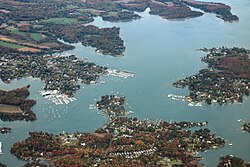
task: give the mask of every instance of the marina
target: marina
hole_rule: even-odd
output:
[[[40,92],[40,93],[44,98],[49,100],[53,102],[54,104],[59,105],[68,104],[76,100],[76,98],[74,97],[69,97],[68,95],[64,94],[60,94],[59,91],[55,90],[46,90],[48,91],[43,90],[41,91]]]
[[[113,70],[111,69],[107,69],[107,74],[113,76],[122,77],[120,78],[125,78],[125,79],[129,77],[134,77],[135,73],[131,72],[118,70],[114,69]]]
[[[172,99],[173,100],[182,100],[184,102],[188,102],[188,104],[186,105],[193,107],[193,106],[197,107],[201,107],[202,106],[202,102],[192,102],[189,97],[185,96],[170,94],[169,93],[167,97]]]

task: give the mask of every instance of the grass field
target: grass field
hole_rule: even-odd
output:
[[[82,13],[90,13],[94,15],[98,15],[102,12],[105,12],[101,10],[90,9],[82,8],[79,9],[75,9],[79,12]]]
[[[20,45],[19,45],[6,42],[2,41],[0,41],[0,46],[6,47],[14,49],[18,49],[24,47]]]
[[[90,12],[90,10],[88,9],[81,8],[79,9],[75,9],[79,12],[86,13],[86,12]]]
[[[22,32],[15,28],[11,28],[10,31],[15,34],[18,34],[22,36],[26,36],[26,33],[24,32]]]
[[[34,29],[35,28],[42,28],[44,26],[42,25],[32,25]]]
[[[67,5],[67,7],[65,8],[70,9],[76,9],[80,7],[73,5]]]
[[[79,21],[77,19],[73,18],[51,18],[49,19],[41,21],[44,22],[51,23],[60,24],[67,24],[76,23]]]
[[[109,16],[113,16],[113,17],[117,16],[118,13],[116,12],[109,12],[108,14]]]
[[[43,39],[42,35],[38,33],[30,33],[30,39],[37,41],[39,41]],[[24,36],[28,36],[27,35],[25,32],[19,31],[19,30],[15,28],[11,28],[10,31],[15,34],[18,34],[24,37]]]
[[[42,35],[38,33],[31,33],[30,36],[30,38],[36,41],[39,41],[43,39]]]

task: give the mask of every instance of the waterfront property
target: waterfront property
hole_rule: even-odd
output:
[[[215,48],[209,49],[205,48],[200,50],[204,51],[209,53],[201,60],[208,64],[207,68],[200,70],[198,74],[185,78],[173,83],[173,86],[180,88],[188,87],[190,93],[185,100],[190,103],[195,102],[205,102],[210,105],[213,102],[223,104],[238,102],[243,103],[243,97],[249,95],[250,87],[250,72],[249,68],[250,64],[249,56],[250,54],[250,50],[243,48],[236,48],[238,47],[230,48],[222,47],[220,48]]]
[[[36,120],[36,115],[31,109],[32,106],[36,104],[36,101],[34,100],[26,99],[30,94],[29,89],[28,91],[29,85],[22,88],[20,88],[8,91],[0,90],[0,119],[4,121],[10,121],[21,120],[32,121]],[[4,131],[8,129],[3,129]]]
[[[46,98],[50,100],[57,105],[62,104],[68,104],[76,99],[73,97],[76,91],[80,89],[80,82],[86,84],[90,84],[99,83],[99,78],[104,75],[111,75],[125,78],[134,76],[134,73],[124,71],[108,69],[107,67],[96,65],[95,63],[89,62],[83,58],[78,58],[74,55],[66,54],[59,54],[54,56],[50,55],[36,56],[30,56],[14,54],[5,54],[0,60],[0,79],[6,83],[10,83],[12,80],[26,77],[31,76],[35,78],[39,78],[45,82],[44,90],[41,91],[41,95]]]
[[[11,153],[24,160],[39,159],[45,159],[55,166],[87,166],[91,165],[98,166],[117,166],[115,165],[128,166],[135,165],[140,166],[144,166],[149,164],[153,166],[170,166],[176,164],[183,166],[200,165],[199,161],[200,157],[195,156],[198,151],[205,151],[211,149],[216,149],[224,146],[226,141],[220,137],[216,137],[208,128],[200,129],[199,127],[206,126],[208,122],[171,122],[161,121],[139,120],[136,117],[132,118],[124,117],[126,111],[124,105],[127,98],[123,96],[107,95],[101,97],[101,100],[96,103],[97,108],[110,118],[110,122],[98,129],[93,133],[88,133],[78,132],[71,134],[64,132],[58,135],[50,134],[46,132],[30,132],[28,138],[24,141],[18,142],[13,145],[11,149]],[[193,131],[186,129],[194,127],[198,129]]]
[[[49,134],[46,132],[30,132],[28,138],[24,141],[18,142],[13,145],[11,149],[11,153],[24,160],[39,159],[45,159],[55,166],[82,166],[86,165],[105,166],[113,166],[118,164],[124,166],[128,166],[135,165],[144,166],[149,163],[154,166],[161,165],[165,166],[172,165],[178,162],[178,164],[186,166],[194,164],[199,165],[199,158],[194,155],[199,151],[204,151],[210,149],[215,149],[224,146],[225,140],[219,137],[217,137],[207,129],[200,129],[193,132],[184,128],[189,127],[193,127],[207,125],[202,123],[189,122],[185,123],[175,123],[161,122],[155,125],[154,121],[141,121],[136,118],[118,117],[103,127],[96,130],[95,133],[82,133],[78,132],[71,134],[65,133],[57,135]],[[169,160],[165,160],[166,156]]]
[[[8,114],[17,113],[22,113],[23,112],[20,108],[20,107],[12,105],[0,104],[0,112],[5,113],[10,113]]]
[[[243,162],[245,161],[240,158],[236,157],[232,155],[227,155],[220,158],[220,160],[219,165],[218,163],[217,167],[249,167],[250,165],[249,163]]]
[[[61,54],[54,56],[49,55],[39,56],[30,56],[10,54],[5,54],[0,61],[1,67],[0,77],[2,81],[8,83],[14,79],[21,78],[29,76],[35,77],[45,81],[46,84],[43,90],[47,91],[46,95],[56,95],[64,94],[70,97],[80,88],[79,81],[86,84],[89,84],[97,81],[100,76],[106,74],[106,67],[99,66],[93,63],[87,62],[86,60],[77,58],[73,55]],[[68,99],[64,98],[67,104]],[[45,92],[42,93],[45,95]]]

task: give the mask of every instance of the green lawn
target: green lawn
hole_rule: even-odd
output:
[[[42,28],[44,26],[42,25],[32,25],[34,29],[35,28]]]
[[[31,33],[30,36],[30,38],[36,41],[39,41],[43,39],[42,35],[38,33]]]
[[[0,41],[0,46],[11,48],[16,49],[24,47],[23,46],[10,43],[2,41]]]
[[[109,16],[113,16],[113,17],[117,16],[118,13],[116,12],[109,12],[108,14]]]
[[[65,8],[70,9],[75,9],[80,8],[78,6],[74,5],[67,5],[67,7]]]
[[[42,35],[38,33],[30,33],[30,39],[37,41],[39,41],[43,39]],[[19,31],[19,30],[15,28],[11,28],[10,31],[15,34],[18,34],[22,36],[27,36],[25,32]]]
[[[87,12],[91,12],[91,9],[81,8],[79,9],[75,9],[79,12],[86,13]]]
[[[73,18],[51,18],[49,19],[41,21],[44,22],[51,23],[60,24],[67,24],[76,23],[79,21],[77,19]]]
[[[15,28],[11,28],[10,31],[15,34],[18,34],[22,36],[26,36],[26,33],[24,32],[22,32]]]
[[[81,9],[76,9],[78,12],[83,13],[90,13],[94,15],[99,15],[101,11],[96,10],[94,9],[80,8]]]

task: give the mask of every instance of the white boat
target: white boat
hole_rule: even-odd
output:
[[[202,104],[201,102],[198,102],[198,103],[194,105],[199,107],[203,105]]]
[[[189,103],[188,106],[194,106],[194,103]]]
[[[241,119],[236,120],[239,122],[243,122],[243,120]]]
[[[0,142],[0,155],[4,154],[2,152],[2,142]]]

